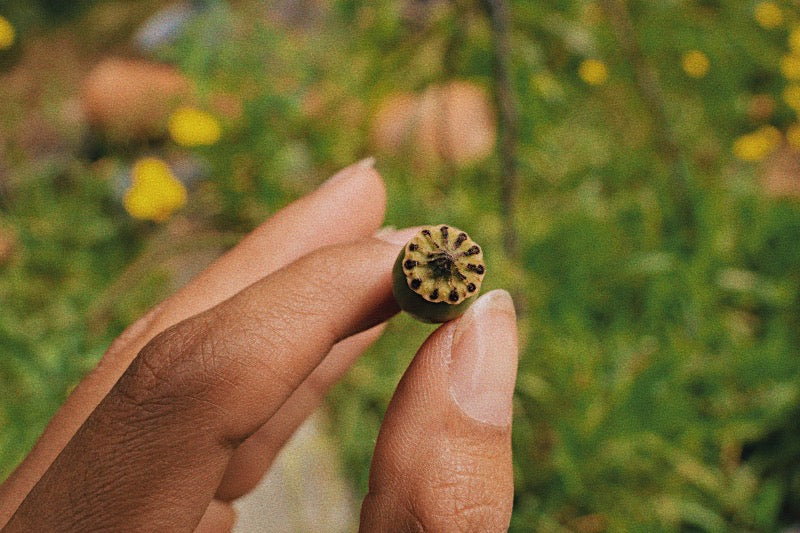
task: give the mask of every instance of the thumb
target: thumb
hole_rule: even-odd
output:
[[[361,508],[361,531],[408,530],[435,531],[496,531],[508,529],[513,499],[511,440],[512,399],[517,367],[517,334],[513,303],[507,292],[498,290],[485,294],[459,319],[446,324],[433,333],[421,348],[401,381],[385,416],[377,442],[370,474],[369,492]]]

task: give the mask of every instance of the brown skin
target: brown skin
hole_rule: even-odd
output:
[[[391,531],[503,531],[507,529],[513,502],[513,481],[510,425],[501,427],[475,421],[464,414],[452,400],[448,392],[448,353],[457,324],[456,320],[446,324],[433,333],[419,350],[399,385],[384,419],[374,453],[369,492],[363,503],[361,517],[361,532],[386,531],[389,523]]]
[[[391,295],[391,268],[398,248],[415,230],[391,236],[395,244],[369,238],[383,220],[385,189],[376,171],[357,164],[341,172],[333,182],[282,210],[172,297],[155,308],[114,342],[96,369],[85,378],[51,422],[32,452],[0,489],[0,525],[11,531],[50,530],[229,530],[236,518],[228,502],[250,491],[284,443],[364,349],[380,334],[382,322],[398,310]],[[463,415],[449,398],[442,365],[450,356],[446,338],[453,322],[438,330],[423,347],[400,385],[383,424],[372,470],[371,491],[361,516],[367,530],[387,530],[402,522],[433,529],[453,523],[481,531],[508,523],[512,494],[510,426],[489,426]],[[334,263],[354,274],[332,285],[318,276]],[[425,463],[406,451],[409,435],[430,457]],[[512,316],[501,327],[515,328]]]

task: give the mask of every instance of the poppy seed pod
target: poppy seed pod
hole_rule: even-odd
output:
[[[446,322],[462,315],[478,296],[485,273],[482,248],[474,243],[464,231],[446,225],[426,226],[401,249],[393,268],[393,295],[402,309],[423,322],[434,323]]]

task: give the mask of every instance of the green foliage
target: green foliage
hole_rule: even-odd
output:
[[[135,255],[141,239],[134,232],[130,222],[119,216],[119,208],[111,202],[106,185],[75,169],[45,169],[38,170],[38,175],[21,175],[21,181],[4,203],[0,212],[0,228],[14,227],[15,241],[13,258],[0,267],[0,348],[0,428],[0,474],[3,478],[23,456],[41,431],[45,422],[65,399],[67,393],[96,362],[112,331],[119,332],[121,324],[115,323],[101,339],[91,337],[86,326],[87,313],[99,289],[109,284],[113,278]]]
[[[579,1],[542,2],[512,1],[513,82],[520,106],[518,150],[520,188],[513,217],[503,210],[498,154],[466,167],[420,157],[410,145],[396,154],[376,154],[389,191],[388,223],[398,226],[445,222],[466,230],[487,252],[486,288],[509,287],[524,307],[519,321],[523,344],[515,405],[514,441],[516,484],[513,530],[773,530],[800,519],[800,447],[797,442],[800,401],[800,204],[766,196],[762,187],[763,167],[734,160],[731,148],[738,137],[768,123],[785,132],[797,117],[780,99],[789,82],[779,74],[790,23],[800,21],[800,12],[784,2],[785,24],[771,31],[755,24],[752,2],[628,2],[635,34],[622,37],[594,3]],[[186,217],[220,231],[242,233],[340,167],[372,152],[369,122],[388,94],[417,91],[448,79],[468,79],[493,91],[492,32],[486,13],[478,2],[447,2],[413,17],[404,6],[414,2],[337,0],[310,28],[282,24],[247,2],[236,11],[219,2],[197,19],[180,41],[159,51],[159,58],[176,64],[197,82],[208,103],[219,90],[242,97],[242,117],[224,120],[224,141],[194,152],[208,162],[212,175],[191,192]],[[27,450],[68,389],[93,364],[110,338],[167,290],[155,264],[127,300],[113,305],[100,334],[86,328],[89,312],[108,286],[162,233],[153,226],[128,221],[108,185],[86,161],[76,161],[54,171],[15,181],[0,218],[18,231],[20,252],[0,268],[0,347],[0,424],[0,474],[6,474]],[[366,490],[369,460],[383,413],[410,357],[432,328],[400,316],[390,322],[387,333],[334,390],[329,405],[345,463],[360,491]],[[589,86],[576,74],[581,60],[601,58],[611,72],[605,85]],[[691,48],[705,52],[711,63],[707,76],[693,80],[681,68],[681,56]],[[754,118],[747,105],[755,94],[771,97],[777,108],[769,117]],[[655,99],[629,48],[633,41],[657,83]],[[502,246],[502,234],[512,227],[522,246],[518,258]],[[309,112],[309,100],[322,94],[321,112]]]

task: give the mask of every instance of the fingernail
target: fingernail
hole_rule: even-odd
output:
[[[355,166],[359,166],[359,167],[371,169],[375,166],[376,162],[376,158],[372,156],[371,156],[361,160],[356,163],[355,162]]]
[[[376,161],[375,157],[368,157],[342,169],[327,180],[319,187],[319,190],[337,186],[357,174],[352,171],[358,169],[373,169]]]
[[[513,302],[509,293],[503,290],[494,290],[480,297],[459,320],[453,339],[449,372],[451,397],[465,414],[478,421],[498,426],[506,426],[511,423],[513,394],[516,377],[518,352],[516,318]]]
[[[373,237],[391,244],[404,245],[415,235],[419,232],[420,228],[418,227],[404,228],[398,230],[391,226],[387,226],[381,228],[374,233]]]

